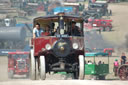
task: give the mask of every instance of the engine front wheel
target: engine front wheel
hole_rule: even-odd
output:
[[[45,61],[45,57],[44,56],[40,56],[40,76],[41,80],[45,80],[46,76],[46,70]]]
[[[84,57],[83,55],[79,55],[79,79],[84,79],[84,60],[85,62]]]
[[[83,55],[79,55],[78,60],[79,58],[79,65],[77,67],[76,65],[77,71],[73,73],[73,77],[74,79],[78,79],[83,80],[84,78],[84,56]]]

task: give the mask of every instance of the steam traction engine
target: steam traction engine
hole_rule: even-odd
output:
[[[43,35],[40,37],[39,37],[32,39],[32,46],[30,59],[31,61],[31,77],[29,77],[33,80],[35,80],[39,78],[39,73],[40,75],[40,77],[43,81],[46,77],[46,73],[53,72],[61,72],[72,73],[74,79],[84,79],[84,48],[83,29],[83,20],[81,17],[64,15],[56,15],[52,16],[47,16],[39,17],[34,19],[34,24],[39,23],[41,27],[41,28],[45,28],[46,25],[50,25],[50,31],[52,32],[53,29],[57,27],[56,32],[54,32],[47,36]],[[74,21],[80,26],[81,34],[77,33],[77,35],[73,35],[71,31],[70,33],[72,21]],[[52,26],[53,22],[55,25],[55,27]]]

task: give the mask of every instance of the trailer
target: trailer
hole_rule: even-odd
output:
[[[85,53],[85,56],[88,57],[86,56],[93,57],[93,62],[89,63],[91,62],[86,63],[88,62],[85,63],[85,75],[92,75],[92,79],[98,80],[96,79],[101,80],[105,80],[105,77],[108,73],[109,75],[109,55],[108,57],[108,63],[104,63],[103,61],[100,61],[97,63],[96,64],[95,57],[102,54],[99,53]],[[108,55],[109,54],[104,53],[104,55]],[[86,57],[85,59],[86,61]]]

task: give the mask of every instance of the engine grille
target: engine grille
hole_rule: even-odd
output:
[[[18,69],[25,69],[25,65],[26,65],[25,61],[18,61]]]

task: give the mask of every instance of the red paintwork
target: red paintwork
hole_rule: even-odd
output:
[[[112,20],[108,20],[100,19],[88,19],[88,20],[90,24],[89,26],[86,26],[90,29],[97,29],[93,27],[98,27],[100,30],[100,27],[106,28],[107,27],[112,28],[112,23],[111,25]],[[105,24],[101,23],[104,22],[105,22]],[[97,26],[94,26],[95,25]]]
[[[28,55],[26,58],[21,57],[23,56],[20,55],[25,55],[24,54],[26,55],[30,53],[28,52],[9,52],[8,55],[9,53],[8,60],[8,72],[12,70],[13,70],[14,74],[23,75],[27,73],[28,73],[29,69],[28,65],[29,63]],[[23,69],[19,69],[18,66],[18,60],[21,60],[19,59],[23,59],[24,62],[25,60],[25,68]],[[13,55],[14,55],[17,54],[18,55],[19,53],[20,56],[14,57]],[[12,57],[9,57],[10,56]]]
[[[39,56],[39,54],[43,52],[44,51],[45,52],[46,51],[45,46],[46,44],[50,44],[52,47],[54,44],[58,39],[57,37],[45,36],[46,37],[42,37],[33,39],[34,49],[34,56]],[[73,44],[73,42],[74,42],[78,43],[79,47],[79,50],[83,50],[83,45],[84,47],[83,43],[84,45],[83,40],[84,40],[83,37],[69,37],[69,38]],[[43,48],[43,51],[42,50]]]
[[[128,64],[128,62],[125,63]]]
[[[104,53],[108,52],[109,55],[112,55],[112,52],[114,52],[114,49],[112,48],[105,48],[104,51]]]
[[[112,48],[105,48],[104,51],[105,53],[108,49],[109,50],[113,52],[114,52],[114,49]]]
[[[25,68],[21,70],[18,68],[18,60],[20,60],[20,58],[16,60],[16,67],[14,73],[15,71],[15,75],[16,74],[22,75],[27,73],[28,72],[27,61],[26,63]],[[22,60],[26,61],[28,60],[26,59],[24,59]]]
[[[47,36],[51,34],[47,32],[46,32],[44,32],[40,35],[43,36]]]
[[[91,29],[99,30],[101,28],[97,27],[93,27],[91,23],[84,23],[84,28],[86,29],[93,30]]]
[[[101,21],[99,22],[103,21],[108,22],[112,22],[112,20],[108,20],[102,19],[88,19],[88,21]]]
[[[15,60],[14,58],[9,58],[8,61],[8,71],[13,70],[14,70]]]
[[[8,52],[8,54],[29,54],[29,52],[27,52],[18,51],[14,52]]]

